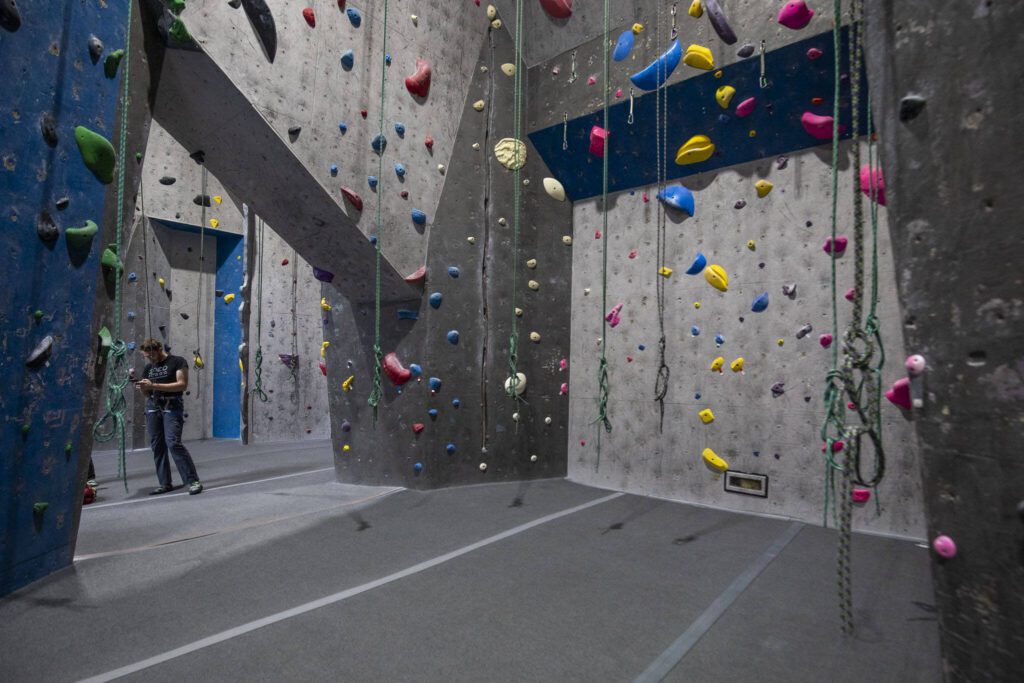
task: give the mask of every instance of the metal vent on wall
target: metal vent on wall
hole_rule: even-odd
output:
[[[768,479],[767,475],[754,474],[728,470],[725,474],[724,483],[724,491],[767,498],[768,493]]]

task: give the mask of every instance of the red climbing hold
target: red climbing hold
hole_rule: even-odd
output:
[[[425,59],[419,58],[416,61],[416,69],[415,73],[405,79],[405,83],[408,90],[411,94],[421,97],[427,97],[429,90],[431,81],[432,71],[430,64]]]
[[[893,404],[905,409],[910,410],[912,406],[910,383],[910,379],[905,377],[897,380],[884,394],[887,399]]]
[[[281,265],[284,266],[288,265],[289,263],[289,259],[286,258],[281,261]]]
[[[316,21],[314,11],[311,7],[307,7],[302,10],[302,14],[307,24],[312,28],[316,26]]]
[[[338,2],[338,8],[343,11],[345,10],[345,6],[346,0],[337,0]]]
[[[821,57],[823,54],[822,50],[813,47],[807,50],[806,55],[809,60],[815,60]]]
[[[568,18],[572,13],[572,0],[539,0],[542,7],[550,16],[561,19]]]
[[[365,119],[366,119],[368,115],[368,111],[366,109],[362,109],[360,112],[361,117]]]
[[[412,429],[415,434],[418,434],[424,430],[425,426],[423,423],[415,423],[412,425]]]
[[[400,197],[404,199],[408,199],[409,194],[407,190],[402,190],[400,193]]]
[[[407,382],[411,376],[411,370],[404,368],[398,358],[396,353],[392,352],[385,355],[382,361],[382,367],[385,373],[394,384],[400,386]]]
[[[354,191],[347,187],[343,186],[339,189],[345,198],[356,210],[361,212],[363,209],[363,202],[360,196]]]
[[[427,269],[426,265],[422,266],[413,273],[409,275],[404,278],[406,282],[413,283],[421,283],[425,280]]]
[[[434,141],[432,137],[428,135],[424,138],[424,143],[427,148],[432,150],[434,143]]]

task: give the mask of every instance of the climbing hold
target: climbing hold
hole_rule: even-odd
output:
[[[700,18],[703,14],[703,8],[701,0],[692,0],[690,5],[688,11],[689,16],[696,18]]]
[[[796,339],[801,339],[809,334],[813,329],[812,324],[808,323],[800,327],[795,334]]]
[[[851,491],[851,498],[854,503],[865,503],[870,499],[871,495],[870,489],[858,487],[854,487]]]
[[[532,342],[537,343],[539,343],[541,339],[541,335],[538,332],[534,331],[529,335]]]
[[[688,189],[679,184],[667,186],[658,192],[657,198],[667,206],[684,212],[692,217],[695,212],[695,203],[693,193]]]
[[[358,10],[354,8],[349,8],[345,11],[351,23],[354,27],[358,28],[361,24],[362,17]]]
[[[957,555],[957,548],[955,542],[948,535],[940,535],[935,538],[932,543],[932,547],[939,556],[945,559],[951,559]]]
[[[755,187],[758,198],[764,198],[770,193],[773,188],[773,183],[762,178],[755,183]]]
[[[74,250],[86,250],[90,247],[92,240],[98,229],[97,224],[91,220],[87,220],[85,226],[65,229],[65,238],[70,248]]]
[[[104,73],[105,77],[112,79],[116,77],[119,66],[123,58],[125,53],[123,49],[118,49],[108,54],[104,61]]]
[[[310,7],[305,7],[302,11],[303,18],[310,27],[314,28],[316,24],[315,14],[313,9]]]
[[[670,77],[682,57],[682,49],[679,41],[675,40],[665,52],[644,69],[630,77],[631,82],[638,88],[649,91],[657,89]]]
[[[704,271],[705,278],[708,283],[715,288],[723,292],[727,291],[728,287],[728,277],[726,272],[722,266],[715,264],[711,264]]]
[[[705,135],[694,135],[678,149],[675,159],[676,165],[684,165],[698,163],[705,161],[711,157],[715,150],[715,146],[709,138]]]
[[[458,278],[460,274],[460,269],[456,266],[449,266],[447,270],[450,277],[454,278]]]
[[[606,314],[605,319],[609,324],[610,327],[615,328],[621,321],[621,317],[620,313],[624,303],[621,302],[617,304]]]
[[[709,424],[715,420],[713,413],[710,409],[704,409],[699,412],[699,416],[701,420],[704,424]]]
[[[745,200],[740,199],[742,200],[737,200],[734,205],[734,209],[740,210],[746,206],[746,204]]]
[[[589,153],[598,157],[603,157],[609,134],[610,132],[596,125],[591,128],[589,139]]]
[[[233,293],[229,293],[223,297],[223,301],[227,304],[232,302],[235,298],[235,294]]]
[[[416,58],[416,71],[405,79],[405,84],[407,89],[412,95],[422,97],[427,97],[431,83],[432,71],[431,66],[427,60],[420,58]]]
[[[569,383],[565,382],[560,385],[559,394],[562,395],[566,395],[568,392],[568,384]]]
[[[786,27],[794,30],[798,30],[806,27],[811,20],[814,14],[814,10],[808,8],[804,0],[789,0],[781,9],[777,18],[778,23]]]
[[[354,54],[353,50],[349,49],[342,53],[340,58],[340,62],[343,68],[347,70],[351,70],[354,65]]]
[[[640,23],[634,23],[631,28],[632,32],[637,35],[644,30],[644,25]]]
[[[812,47],[807,50],[806,55],[809,60],[815,60],[821,57],[823,54],[822,50]]]
[[[50,112],[45,112],[40,119],[40,132],[45,142],[51,147],[56,147],[59,141],[56,121]]]
[[[721,373],[724,365],[725,361],[723,357],[720,356],[714,359],[710,367],[711,371],[713,371]]]
[[[166,282],[164,278],[160,277],[159,279],[158,277],[158,284],[161,288],[165,288]]]
[[[666,266],[663,266],[658,269],[658,274],[666,278],[670,278],[673,272],[673,269]]]
[[[742,357],[737,358],[730,364],[730,368],[734,373],[743,372],[744,366],[744,358]]]
[[[338,170],[338,168],[336,164],[331,164],[329,168],[329,171],[332,177],[333,177],[337,176]]]
[[[909,94],[900,99],[900,106],[898,115],[900,120],[904,122],[911,120],[917,117],[926,105],[926,100],[922,96],[915,94]]]
[[[769,301],[768,293],[764,292],[755,298],[752,304],[751,310],[754,312],[762,312],[768,307]]]
[[[522,141],[512,138],[503,138],[494,146],[494,152],[497,159],[504,167],[510,170],[516,170],[520,169],[525,165],[527,153],[526,146]]]
[[[441,305],[443,299],[443,295],[439,292],[434,292],[429,296],[428,301],[431,307],[437,310]]]
[[[567,246],[571,246],[572,244],[572,236],[570,235],[563,235],[562,240],[563,244]]]
[[[615,61],[622,61],[628,57],[634,45],[634,34],[631,30],[627,30],[620,34],[612,52],[612,59]]]
[[[415,271],[404,278],[407,283],[420,284],[425,280],[427,272],[427,266],[423,265]]]
[[[719,472],[725,472],[728,468],[728,464],[711,449],[706,447],[701,454],[706,465],[713,470]],[[709,0],[705,0],[707,3]]]
[[[42,211],[37,218],[36,227],[37,235],[42,242],[49,243],[53,243],[59,238],[60,234],[59,230],[49,213],[46,211]]]
[[[400,122],[394,122],[394,128],[396,133],[400,138],[404,137],[406,130],[404,123]]]
[[[897,406],[910,410],[912,406],[910,384],[909,378],[904,377],[895,381],[891,387],[884,393],[885,397],[892,403]]]
[[[504,383],[504,387],[506,394],[510,393],[513,389],[513,383],[515,396],[520,396],[525,392],[527,385],[527,379],[525,374],[521,372],[518,372],[515,377],[508,377]]]
[[[515,76],[516,69],[515,65],[511,63],[504,63],[500,67],[502,71],[506,76],[511,77]]]
[[[709,48],[695,44],[691,44],[687,49],[683,59],[684,63],[694,68],[705,70],[709,70],[713,68],[713,56]]]
[[[737,56],[741,58],[747,58],[754,54],[755,49],[754,45],[748,43],[740,47],[737,51]]]
[[[328,312],[332,311],[332,307],[327,301],[325,296],[321,298],[320,306],[323,311]],[[325,342],[323,343],[327,344],[330,342]]]
[[[444,174],[446,170],[446,166],[443,164],[438,164],[437,167],[438,172],[443,175]],[[528,183],[528,180],[523,182]]]
[[[706,257],[699,251],[691,266],[684,272],[689,275],[695,275],[704,270],[707,262]]]
[[[46,335],[35,347],[26,360],[26,366],[31,367],[38,367],[46,363],[52,352],[52,348],[55,340],[53,336]]]
[[[695,325],[691,327],[691,335],[695,337],[700,335],[700,328]]]
[[[856,288],[849,288],[845,294],[844,293],[844,298],[849,301],[853,301],[856,294]]]
[[[456,330],[452,330],[447,333],[447,341],[453,345],[457,345],[459,341],[459,332]]]
[[[412,373],[409,369],[403,367],[395,352],[390,352],[383,357],[382,362],[382,368],[389,378],[395,385],[400,386],[407,382],[410,378]]]
[[[716,91],[716,100],[721,108],[728,109],[736,91],[734,87],[729,85],[719,87]]]
[[[211,218],[210,220],[210,224],[212,228],[217,228],[219,224],[219,220],[215,218]]]
[[[347,130],[347,124],[343,122],[339,122],[338,125],[340,132],[344,134]]]
[[[568,18],[572,13],[572,0],[540,0],[541,7],[552,17],[560,19]]]
[[[425,225],[427,218],[426,214],[422,210],[416,209],[412,209],[410,213],[413,222],[418,225]]]
[[[833,117],[817,115],[806,110],[801,116],[801,122],[806,132],[813,137],[817,139],[828,140],[832,139],[834,122]],[[842,134],[845,130],[845,126],[839,125],[839,133]]]
[[[905,368],[911,376],[917,376],[923,373],[926,368],[926,361],[924,357],[915,353],[914,355],[908,356],[905,362]]]
[[[708,15],[709,20],[713,28],[719,36],[726,44],[731,45],[737,41],[737,37],[731,28],[726,17],[717,0],[702,0],[702,4]]]
[[[476,237],[472,236],[468,236],[470,237],[467,237],[467,242],[472,245],[476,245]]]
[[[376,152],[379,156],[386,149],[387,143],[386,137],[383,134],[379,133],[375,135],[371,142],[371,146],[374,152]]]
[[[744,100],[737,105],[736,112],[736,116],[742,118],[750,115],[753,111],[756,105],[756,97],[751,97]]]
[[[534,291],[535,291],[539,290],[540,286],[539,282],[535,280],[529,280],[528,283],[528,288]]]
[[[886,205],[885,184],[881,168],[877,168],[872,169],[868,164],[861,167],[859,176],[861,192],[870,199],[873,198],[881,205]]]
[[[749,250],[754,251],[756,250],[756,242],[753,240],[748,240],[747,245],[746,245]]]
[[[559,201],[564,201],[566,197],[563,185],[557,179],[548,177],[543,179],[543,186],[548,195]]]
[[[342,386],[343,392],[347,393],[350,392],[353,387],[354,375],[351,375],[342,382]]]
[[[833,335],[829,333],[819,335],[819,341],[820,345],[824,348],[829,348],[833,341]]]
[[[479,100],[473,103],[473,109],[479,112],[483,111],[485,104],[484,100]]]
[[[535,269],[537,265],[537,260],[535,259],[529,259],[526,263],[527,267],[531,269]]]
[[[785,341],[781,338],[778,338],[776,344],[780,347],[784,346]]]
[[[75,139],[84,163],[102,183],[107,184],[113,182],[116,163],[115,152],[110,142],[102,136],[83,126],[77,126],[75,130]]]
[[[101,266],[108,279],[112,279],[120,276],[123,271],[123,264],[117,252],[117,244],[110,244],[104,250],[101,255]]]
[[[714,339],[717,348],[718,347],[719,347],[725,343],[725,339],[721,334],[717,334]]]
[[[452,406],[456,408],[458,408],[461,404],[460,399],[456,398],[453,398],[451,402]]]
[[[785,387],[785,382],[780,381],[775,383],[769,388],[774,398],[783,395],[785,392],[784,385]]]
[[[18,30],[21,24],[21,15],[16,0],[0,0],[0,25],[6,30],[13,33]]]
[[[368,184],[371,189],[376,189],[379,183],[379,181],[377,177],[373,175],[368,175],[367,178]]]
[[[790,283],[782,285],[782,291],[783,295],[791,298],[795,296],[797,287],[796,283]]]
[[[314,278],[320,281],[329,283],[333,281],[334,277],[334,273],[331,272],[324,269],[321,269],[315,266],[312,266],[313,270]]]
[[[90,57],[93,64],[97,63],[104,50],[104,44],[96,35],[91,34],[88,39],[87,44]],[[6,3],[0,2],[1,5]]]
[[[422,368],[419,364],[411,363],[409,369],[413,377],[420,377],[422,374]]]
[[[825,242],[823,249],[826,253],[841,256],[845,251],[848,245],[848,238],[844,236],[837,236],[834,245],[832,238],[828,237]]]

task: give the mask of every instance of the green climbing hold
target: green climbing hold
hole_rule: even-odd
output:
[[[112,336],[109,330],[105,325],[98,332],[98,336],[101,350],[105,353],[108,352],[112,345]]]
[[[123,49],[119,49],[109,53],[104,61],[104,73],[106,77],[112,79],[116,77],[119,66],[125,53]]]
[[[107,184],[113,182],[116,159],[113,147],[107,139],[91,130],[79,125],[75,130],[75,138],[84,163],[102,183]]]
[[[21,428],[21,432],[24,436],[25,435],[30,431],[31,427],[30,423],[27,422],[22,424]]]
[[[33,504],[33,513],[37,515],[42,515],[49,506],[48,502],[44,502],[40,501]]]
[[[64,450],[65,454],[69,454],[72,452],[73,448],[71,442],[66,442],[64,446]]]
[[[184,22],[180,18],[176,18],[169,29],[169,34],[171,38],[180,43],[186,43],[193,42],[192,37],[185,26]]]
[[[101,265],[108,278],[115,278],[119,276],[123,270],[123,264],[117,253],[117,244],[110,244],[103,252],[101,256]]]
[[[45,313],[41,310],[37,309],[33,314],[36,320],[41,320]]]
[[[93,220],[87,220],[85,226],[65,229],[65,237],[69,247],[75,250],[89,250],[92,240],[98,231],[98,226]]]
[[[185,9],[186,5],[185,0],[168,0],[167,4],[169,9],[173,14],[178,15]]]
[[[135,159],[137,163],[142,161],[144,155],[140,152],[136,152],[135,155]]]

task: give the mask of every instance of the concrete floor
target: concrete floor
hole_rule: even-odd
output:
[[[835,591],[835,532],[788,521],[736,514],[590,488],[562,480],[476,486],[428,492],[335,484],[329,443],[266,444],[244,448],[234,441],[207,441],[191,445],[206,492],[148,497],[156,482],[148,452],[129,453],[129,494],[112,478],[117,466],[112,454],[97,454],[96,465],[102,484],[99,501],[84,510],[75,566],[0,600],[0,639],[5,681],[133,680],[332,681],[940,681],[940,659],[927,550],[912,542],[858,534],[853,541],[855,636],[840,636]]]

